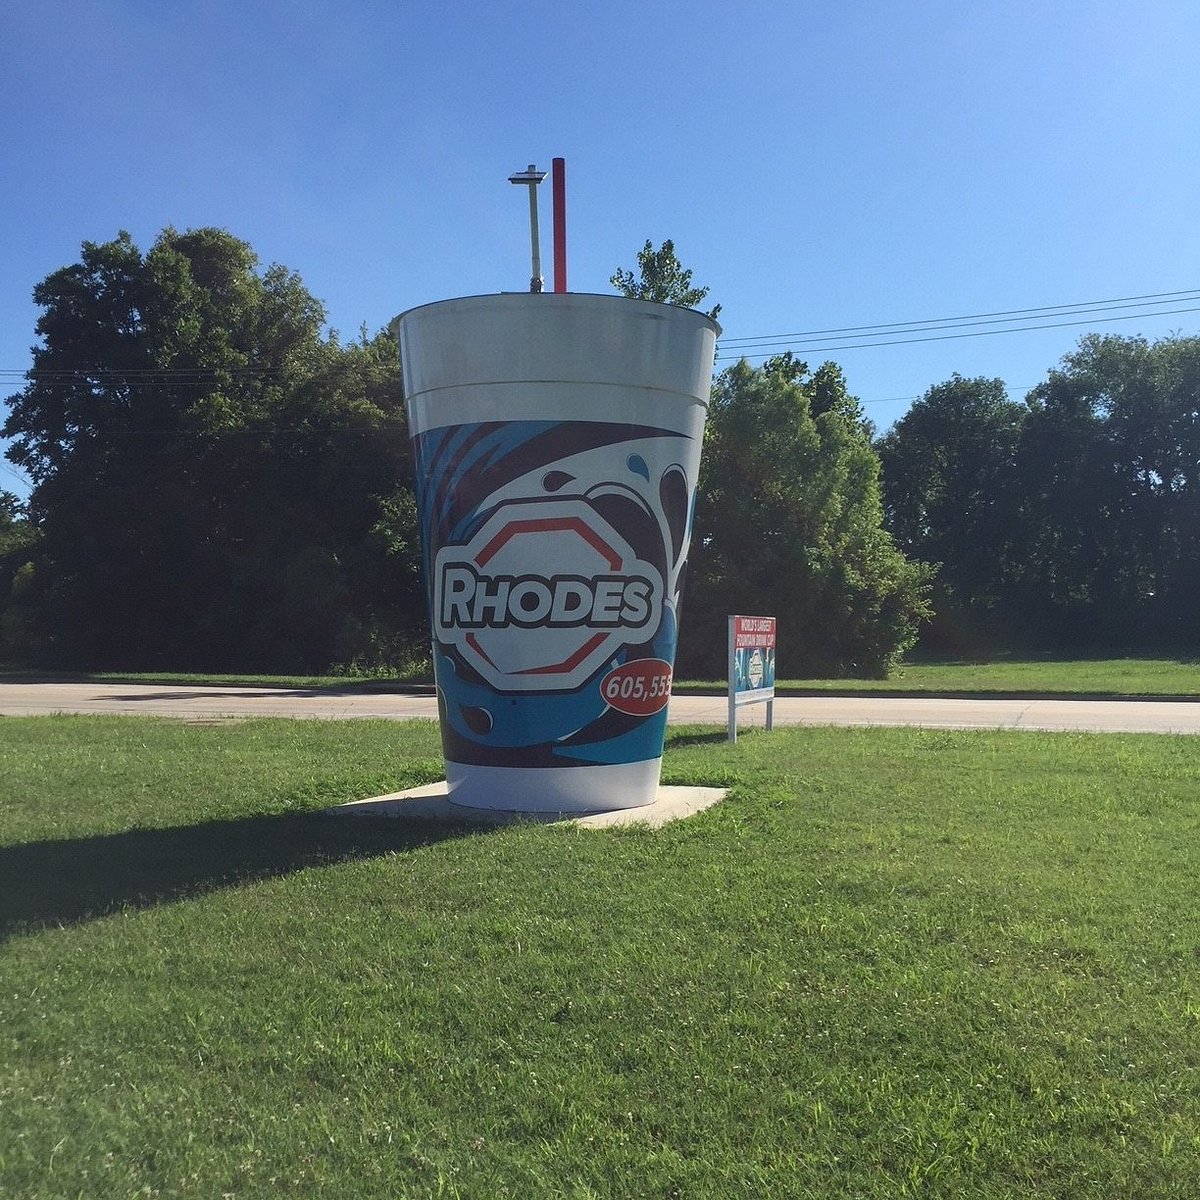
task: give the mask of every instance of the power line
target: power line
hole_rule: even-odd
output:
[[[0,461],[0,469],[17,481],[24,487],[30,487],[32,481],[25,474],[25,473],[3,461]]]
[[[1077,302],[1047,306],[857,326],[836,327],[796,332],[722,339],[723,345],[738,345],[771,341],[791,341],[834,334],[859,335],[911,332],[921,332],[917,327],[954,328],[973,323],[997,323],[1015,318],[1029,321],[1052,316],[1081,315],[1090,312],[1177,302],[1184,300],[1200,300],[1200,289],[1188,289],[1181,291],[1157,293],[1135,296]]]
[[[980,330],[964,333],[902,338],[880,341],[808,346],[784,346],[799,355],[810,355],[837,351],[905,345],[1014,333],[1025,333],[1051,329],[1081,327],[1098,324],[1133,320],[1140,316],[1163,316],[1200,311],[1200,306],[1166,310],[1154,313],[1134,314],[1080,321],[1057,322],[998,329]],[[720,353],[717,360],[726,361],[743,358],[752,359],[774,358],[779,351],[775,350],[749,355]]]
[[[718,361],[767,359],[787,349],[802,356],[858,349],[876,348],[1084,326],[1182,314],[1200,311],[1200,288],[965,315],[802,331],[790,334],[757,335],[720,339]],[[193,367],[0,368],[0,385],[35,382],[45,385],[127,386],[136,387],[206,387],[213,383],[260,382],[279,372],[274,365],[246,365],[216,368]],[[807,342],[839,334],[844,340]],[[1169,308],[1162,305],[1192,301],[1198,304]],[[1088,319],[1054,320],[1057,316]],[[1121,310],[1121,316],[1099,316]],[[1003,325],[1003,328],[978,328],[987,325]],[[946,330],[970,330],[952,334]]]

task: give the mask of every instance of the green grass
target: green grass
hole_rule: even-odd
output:
[[[104,671],[88,672],[44,671],[0,663],[0,682],[46,682],[82,680],[105,682],[142,682],[149,683],[288,688],[369,689],[429,684],[432,678],[428,663],[418,663],[404,669],[384,671],[372,674],[287,675],[266,673],[215,673],[179,671],[139,672]]]
[[[930,694],[1084,696],[1200,696],[1200,660],[1180,658],[1118,658],[1114,659],[999,659],[988,662],[936,662],[905,663],[886,680],[825,679],[787,679],[779,681],[780,690],[831,692],[837,691]],[[315,688],[395,688],[431,683],[428,665],[418,663],[403,671],[368,677],[358,675],[297,676],[250,674],[158,673],[95,673],[81,677],[94,680],[232,686]],[[727,684],[721,680],[675,680],[674,690],[681,693],[723,691]],[[32,672],[0,666],[0,680],[29,678]]]
[[[60,717],[0,723],[0,1131],[0,1195],[18,1197],[251,1196],[408,1197],[1187,1197],[1200,1173],[1200,942],[1197,742],[1173,737],[797,729],[746,735],[732,748],[711,730],[672,730],[666,780],[731,786],[724,805],[653,833],[523,825],[490,832],[321,816],[323,806],[439,777],[439,748],[432,723],[264,721],[204,728],[148,719]]]
[[[988,662],[905,663],[886,680],[810,679],[785,679],[776,685],[782,690],[985,695],[1106,696],[1200,696],[1200,660],[1122,658],[1118,659],[1046,660],[999,660]],[[681,692],[720,689],[726,685],[722,681],[676,682],[674,690]]]
[[[792,691],[911,692],[915,694],[1063,696],[1200,696],[1200,659],[998,659],[988,662],[906,662],[887,679],[780,679],[779,689]],[[107,682],[237,685],[261,688],[400,688],[431,683],[427,665],[416,664],[405,671],[369,679],[361,676],[282,676],[268,674],[138,673],[104,672],[82,677]],[[693,680],[677,679],[673,689],[680,692],[723,691],[726,685],[721,679]],[[0,679],[30,679],[30,672],[0,668]]]

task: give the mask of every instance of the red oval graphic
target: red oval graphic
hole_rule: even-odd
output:
[[[610,707],[632,716],[649,716],[662,710],[670,699],[672,668],[667,661],[653,658],[630,661],[615,668],[606,675],[600,685],[602,697]]]

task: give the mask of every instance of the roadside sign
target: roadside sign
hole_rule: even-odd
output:
[[[737,738],[736,716],[738,707],[758,703],[766,703],[766,729],[773,728],[773,705],[775,685],[776,618],[772,616],[731,615],[728,619],[728,738],[735,743]]]

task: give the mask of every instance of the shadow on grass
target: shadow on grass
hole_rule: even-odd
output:
[[[698,732],[682,731],[677,733],[668,729],[666,743],[667,749],[713,744],[726,743],[728,739],[728,730]]]
[[[289,875],[302,869],[401,853],[475,832],[463,826],[310,813],[249,818],[162,829],[141,829],[77,839],[42,841],[0,848],[0,940],[46,927],[76,924],[128,908],[150,907],[253,881]]]

